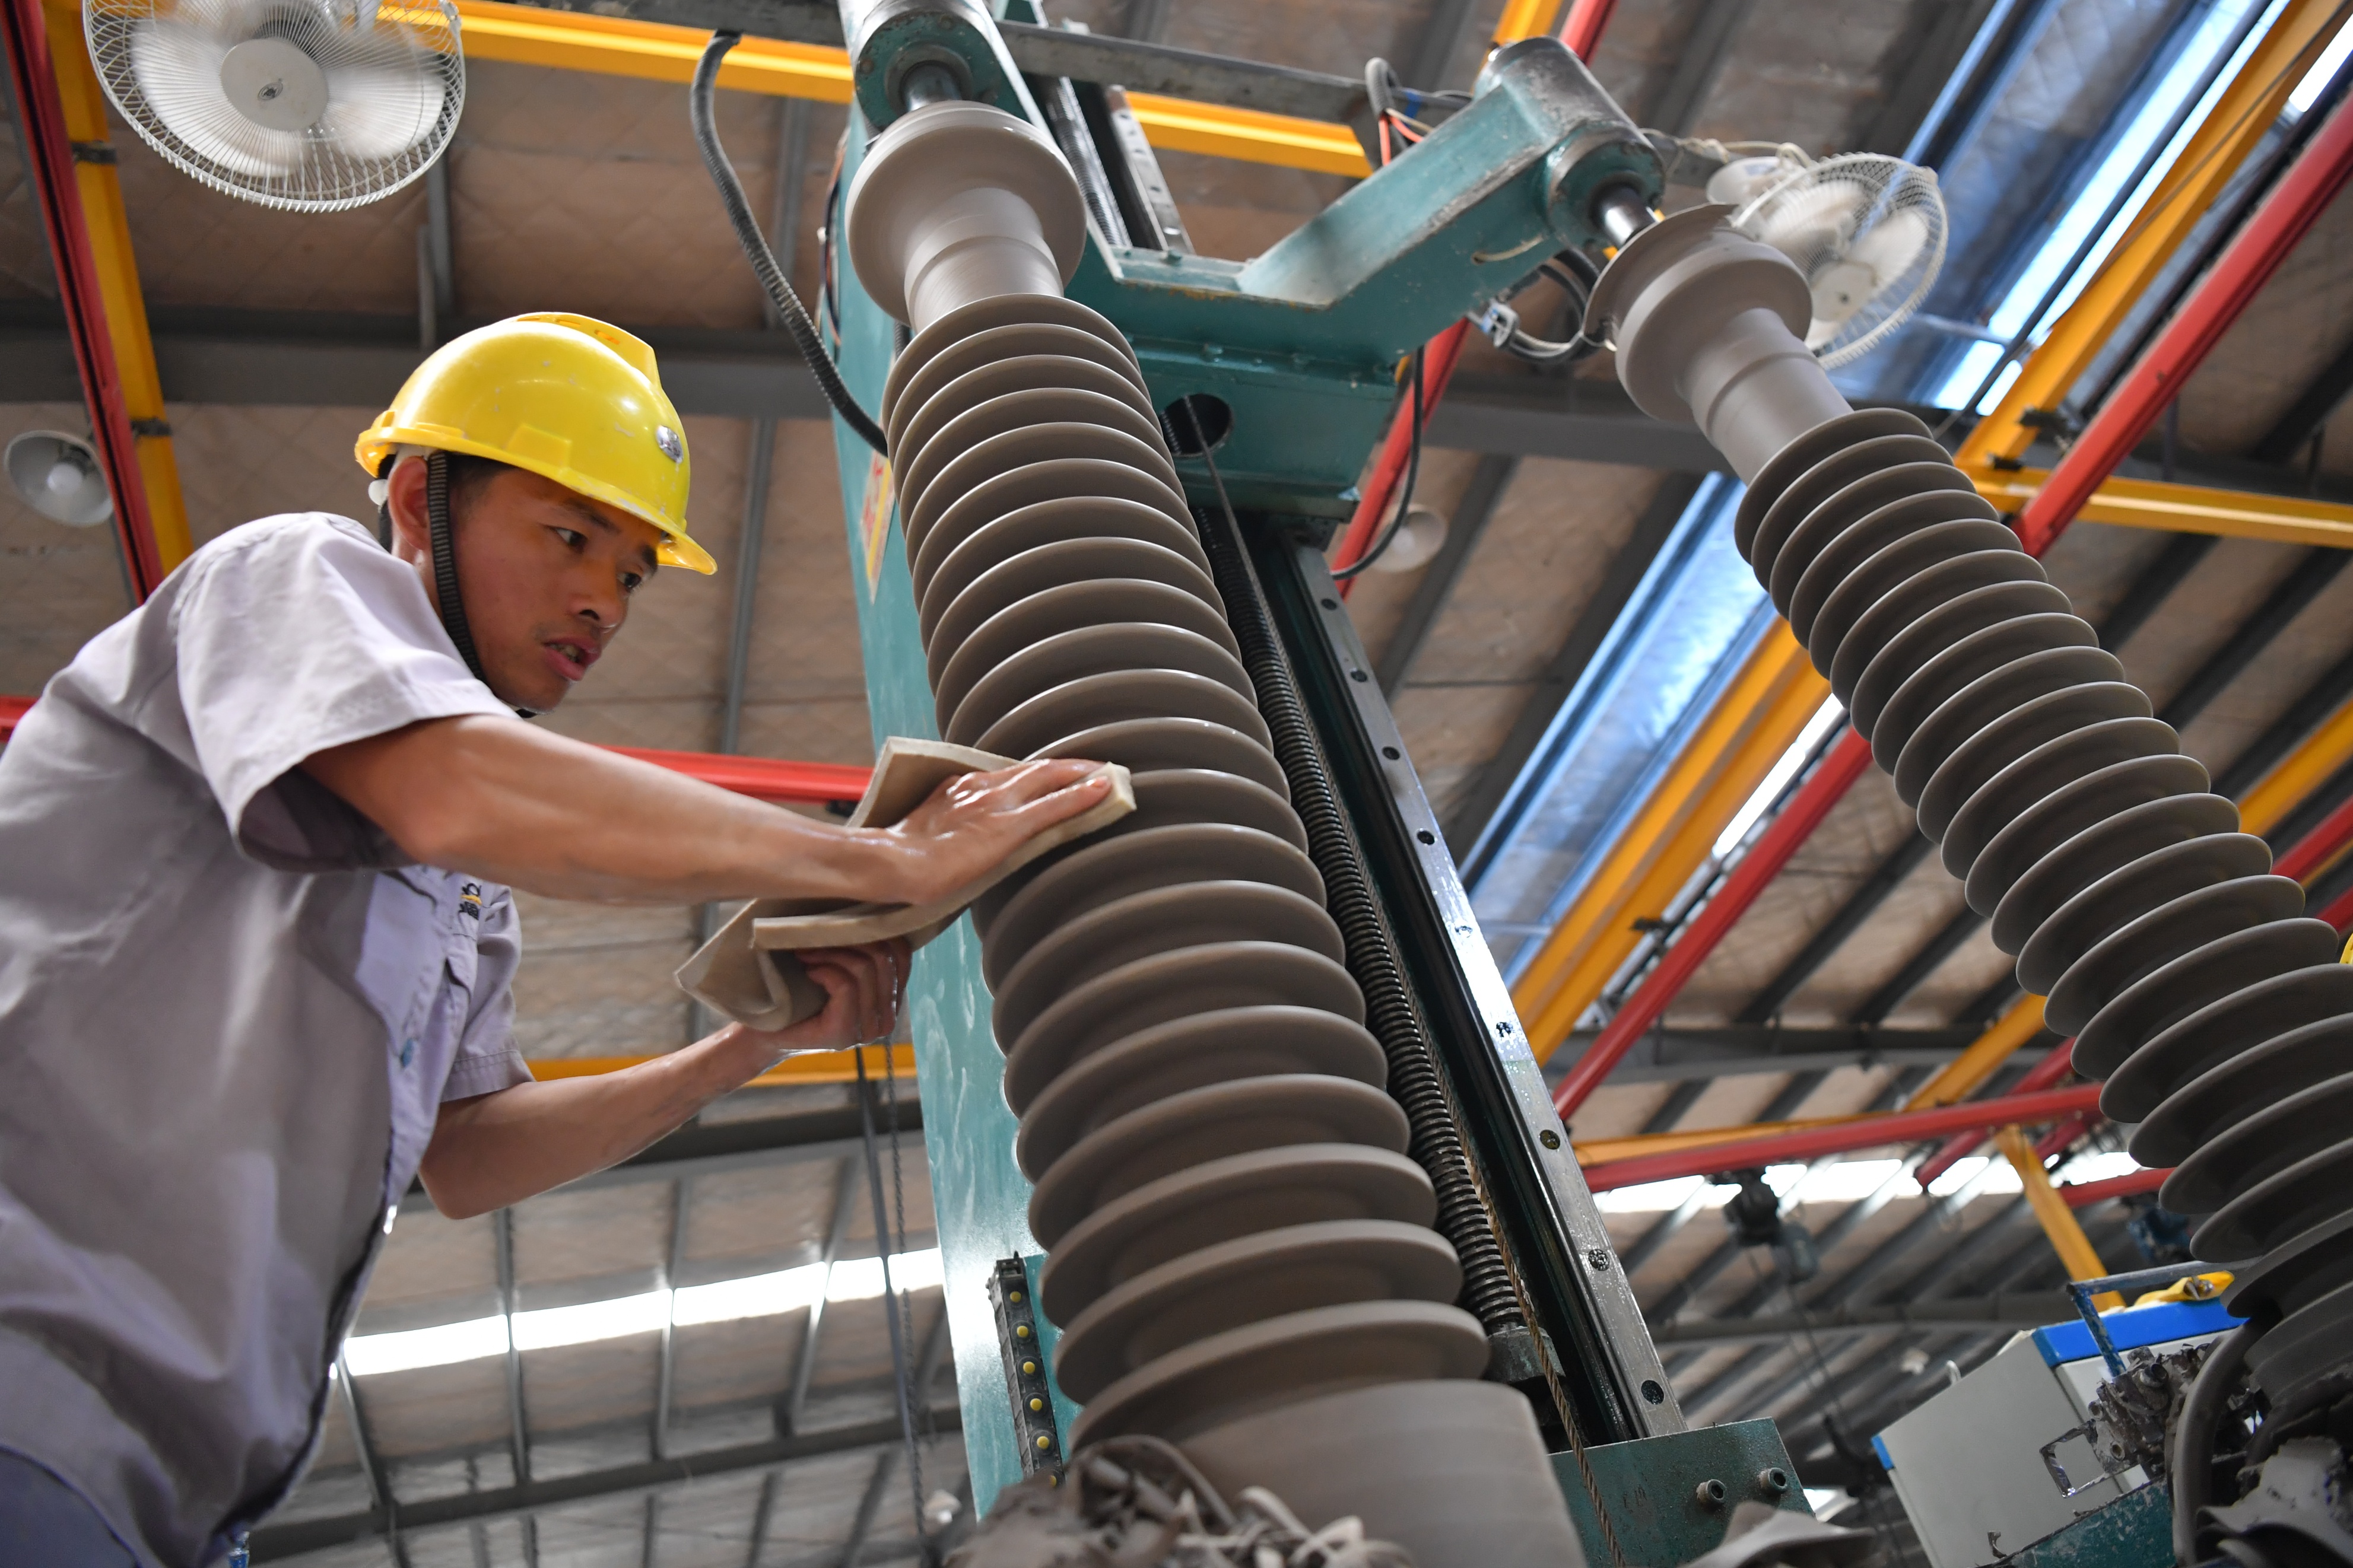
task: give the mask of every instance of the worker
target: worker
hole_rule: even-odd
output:
[[[776,896],[927,903],[975,882],[1039,832],[1104,799],[1110,781],[1090,763],[1047,762],[953,780],[895,828],[825,824],[534,728],[602,657],[659,564],[713,571],[687,530],[688,448],[646,344],[581,316],[529,315],[467,333],[427,358],[358,445],[389,540],[322,512],[264,518],[209,542],[52,679],[0,757],[0,1563],[53,1568],[185,1568],[223,1559],[241,1532],[287,1497],[318,1443],[332,1365],[412,1177],[447,1215],[479,1215],[624,1160],[792,1052],[889,1038],[911,955],[902,942],[799,955],[828,999],[821,1015],[777,1033],[731,1025],[689,1047],[608,1075],[533,1081],[512,1039],[519,931],[510,888],[555,898],[668,905]]]

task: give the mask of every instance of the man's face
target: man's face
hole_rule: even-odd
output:
[[[452,498],[456,557],[467,622],[490,687],[504,702],[534,711],[552,710],[586,674],[626,620],[632,593],[655,573],[659,531],[608,504],[592,500],[533,473],[507,469]],[[399,555],[419,566],[428,593],[433,593],[423,461],[408,460],[395,468],[391,497]]]

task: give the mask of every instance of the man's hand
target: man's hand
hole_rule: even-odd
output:
[[[898,848],[903,859],[905,889],[894,901],[923,905],[949,896],[985,876],[1036,835],[1101,803],[1111,792],[1111,777],[1099,763],[1074,760],[1053,760],[1022,763],[993,772],[966,773],[946,781],[899,824],[877,831]]]
[[[742,1030],[745,1040],[773,1053],[758,1070],[797,1051],[841,1048],[887,1039],[896,1026],[912,959],[912,948],[903,938],[851,948],[800,950],[794,954],[807,973],[828,994],[827,1005],[817,1015],[777,1031]]]
[[[762,1033],[733,1023],[688,1047],[617,1072],[535,1082],[442,1105],[419,1174],[438,1209],[459,1219],[489,1212],[617,1163],[682,1124],[714,1100],[750,1080],[790,1053],[887,1041],[893,1033],[912,956],[907,942],[898,940],[854,948],[807,950],[797,956],[828,997],[821,1013],[785,1030]]]

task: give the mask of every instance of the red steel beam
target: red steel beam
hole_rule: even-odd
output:
[[[2353,174],[2353,107],[2340,104],[2302,152],[2150,348],[2067,451],[2021,513],[2016,528],[2029,549],[2038,553],[2073,519],[2181,390],[2188,379]]]
[[[1572,52],[1589,64],[1601,36],[1615,10],[1617,0],[1574,0],[1558,37]]]
[[[2071,1208],[2079,1208],[2109,1199],[2156,1191],[2171,1173],[2171,1168],[2137,1170],[2116,1177],[2085,1183],[2060,1185],[2054,1190]]]
[[[5,740],[13,731],[34,702],[34,699],[0,696],[0,740]]]
[[[2100,1085],[2085,1084],[1910,1111],[1858,1117],[1845,1121],[1599,1163],[1583,1171],[1588,1188],[1596,1192],[1653,1182],[1779,1163],[1804,1163],[1825,1155],[1884,1145],[1908,1143],[1966,1130],[2048,1122],[2096,1106]]]
[[[40,205],[69,336],[85,394],[98,452],[113,503],[114,521],[134,594],[143,601],[167,572],[156,540],[74,164],[76,149],[69,132],[40,0],[0,0],[0,24]],[[67,47],[83,47],[79,33],[65,41]]]
[[[2061,1084],[2072,1072],[2072,1050],[2073,1042],[2072,1037],[2052,1050],[2011,1087],[2010,1093],[2016,1094],[2048,1089]],[[1968,1156],[1985,1140],[1982,1129],[1963,1132],[1947,1142],[1915,1171],[1915,1179],[1925,1187],[1960,1159]]]
[[[2316,917],[2327,922],[2342,935],[2353,930],[2353,889],[2349,889],[2329,905],[2316,912]]]
[[[2281,855],[2273,867],[2274,873],[2303,882],[2327,868],[2349,845],[2353,845],[2353,795],[2349,796],[2301,839]]]
[[[863,794],[871,772],[870,767],[776,760],[733,755],[609,746],[614,752],[670,769],[723,789],[773,802],[824,803],[856,800]]]
[[[2034,1150],[2037,1158],[2046,1163],[2053,1157],[2065,1152],[2102,1120],[2095,1110],[2078,1113],[2055,1125],[2036,1142]]]

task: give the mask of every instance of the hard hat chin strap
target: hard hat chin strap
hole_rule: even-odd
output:
[[[459,586],[454,551],[454,536],[448,494],[448,464],[447,453],[437,448],[427,454],[427,506],[431,560],[435,584],[437,605],[442,625],[470,671],[487,687],[490,683],[472,639]],[[537,717],[533,710],[517,707],[516,715],[527,719]]]
[[[427,500],[431,559],[438,613],[445,629],[470,672],[486,685],[489,681],[475,648],[462,602],[454,552],[453,532],[449,508],[447,453],[436,449],[427,455]]]

